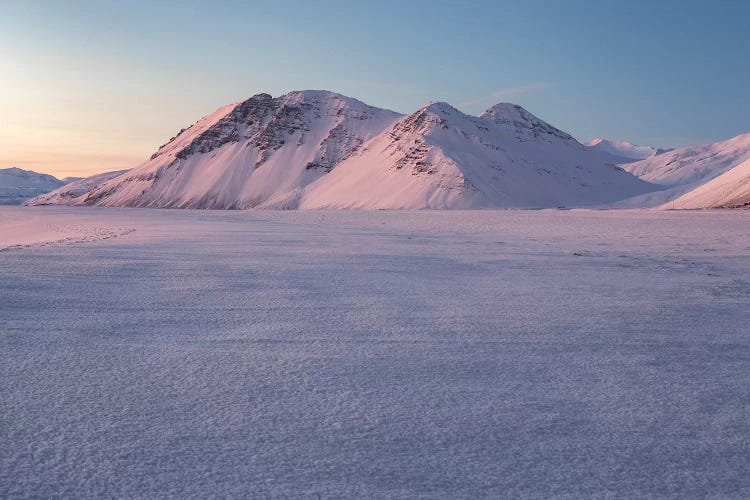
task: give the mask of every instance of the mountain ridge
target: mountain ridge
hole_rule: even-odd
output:
[[[678,197],[671,203],[664,204],[663,208],[691,209],[714,208],[750,208],[750,159],[744,161],[720,175],[690,191]]]
[[[610,157],[589,152],[571,136],[544,122],[517,105],[501,104],[492,107],[480,117],[468,116],[445,102],[430,104],[405,117],[390,129],[371,141],[327,176],[310,185],[301,198],[300,209],[337,208],[535,208],[590,205],[609,199],[628,196],[651,190],[650,185],[641,182],[607,161]],[[366,182],[376,186],[364,188]]]
[[[64,202],[70,204],[116,206],[139,206],[193,208],[250,208],[261,204],[278,191],[289,191],[306,184],[328,171],[343,157],[398,118],[398,113],[369,106],[358,100],[327,91],[295,91],[276,98],[266,94],[258,94],[244,101],[222,107],[182,131],[165,144],[144,163],[122,175],[108,180],[79,196],[66,198]]]
[[[682,198],[682,202],[692,199],[689,208],[711,208],[696,206],[697,200],[711,198],[684,198],[691,192],[728,173],[750,158],[750,133],[745,133],[726,140],[708,144],[686,147],[673,150],[638,161],[620,165],[626,170],[647,181],[663,186],[661,191],[650,193],[612,204],[611,208],[678,208],[676,201]],[[726,176],[722,182],[729,180],[742,184],[742,176]],[[740,190],[744,187],[740,184],[735,188]],[[723,189],[733,189],[724,184]]]
[[[431,102],[408,116],[373,107],[358,100],[325,90],[296,91],[277,97],[262,93],[220,108],[181,131],[159,148],[146,162],[125,173],[96,182],[87,181],[26,203],[30,205],[54,203],[85,205],[227,209],[345,207],[372,208],[536,208],[562,206],[583,206],[612,201],[658,189],[628,174],[614,164],[613,156],[588,150],[570,135],[538,118],[517,104],[500,103],[490,107],[479,117],[467,115],[445,102]],[[354,192],[368,202],[351,199]],[[342,171],[348,172],[349,180],[342,180]],[[363,155],[369,163],[363,168]]]
[[[66,184],[64,180],[61,180],[51,175],[23,169],[16,167],[0,168],[0,204],[6,205],[11,204],[20,204],[26,200],[43,194],[63,186]]]
[[[622,163],[627,163],[641,160],[664,153],[671,150],[664,148],[658,148],[651,146],[640,146],[624,140],[610,140],[597,137],[585,143],[584,146],[589,149],[608,153],[620,158]]]

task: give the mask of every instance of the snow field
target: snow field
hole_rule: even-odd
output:
[[[83,229],[126,228],[133,231],[105,240],[9,248],[0,257],[0,497],[151,498],[219,497],[318,498],[549,498],[616,497],[644,498],[747,497],[750,493],[750,418],[750,233],[746,216],[738,212],[555,211],[237,212],[45,207],[0,209],[0,246],[8,247],[8,222]]]

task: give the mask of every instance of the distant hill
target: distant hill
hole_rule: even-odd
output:
[[[0,169],[0,204],[5,205],[9,205],[20,204],[26,200],[35,197],[53,190],[65,185],[65,182],[50,175],[13,167],[9,168]]]
[[[626,141],[614,141],[600,138],[596,138],[584,144],[589,149],[609,153],[624,160],[623,162],[642,160],[669,150],[667,149],[660,149],[650,146],[639,146]]]

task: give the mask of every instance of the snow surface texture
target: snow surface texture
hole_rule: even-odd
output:
[[[0,205],[11,205],[20,204],[26,200],[40,195],[56,189],[64,185],[65,182],[50,175],[37,173],[33,171],[25,170],[13,167],[9,168],[0,169]]]
[[[746,212],[562,211],[278,212],[163,211],[57,207],[1,207],[0,224],[58,227],[58,235],[29,234],[8,243],[7,226],[0,226],[0,266],[0,498],[210,498],[748,498],[750,494],[750,229]],[[133,230],[118,237],[69,245],[41,244],[72,230],[95,237],[109,227]]]
[[[639,146],[626,141],[614,141],[600,138],[596,138],[584,144],[589,149],[609,153],[624,160],[623,163],[646,159],[657,154],[661,154],[666,150],[662,150],[649,146]]]
[[[630,175],[614,164],[620,159],[607,153],[588,150],[570,136],[513,104],[497,104],[480,117],[466,115],[445,103],[433,103],[406,117],[390,111],[371,107],[357,100],[326,91],[300,91],[275,98],[262,93],[243,102],[223,107],[175,136],[143,165],[112,179],[92,183],[85,192],[62,189],[27,204],[41,204],[238,209],[255,207],[281,209],[310,208],[534,208],[589,205],[610,202],[659,189]]]

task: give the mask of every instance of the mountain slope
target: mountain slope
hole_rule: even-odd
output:
[[[24,205],[66,204],[70,200],[83,196],[103,183],[109,180],[119,176],[129,171],[129,169],[103,173],[84,178],[79,178],[56,189],[47,193],[40,195],[35,198],[26,201]]]
[[[4,205],[13,204],[19,204],[28,199],[53,190],[63,186],[64,182],[50,175],[38,173],[33,171],[15,168],[0,169],[0,204]]]
[[[664,208],[690,209],[705,208],[737,208],[741,207],[750,208],[750,159],[743,162],[721,175],[691,191],[675,199],[673,204],[669,203]]]
[[[750,158],[750,133],[740,135],[728,140],[706,145],[688,147],[674,150],[641,161],[621,165],[624,169],[644,180],[665,186],[663,191],[628,200],[615,206],[632,208],[655,207],[664,204],[671,206],[671,201],[693,190],[732,169]]]
[[[64,202],[70,204],[114,206],[167,207],[227,209],[256,207],[271,198],[295,191],[326,174],[364,142],[382,131],[400,117],[398,113],[369,106],[357,100],[326,91],[301,91],[274,98],[267,94],[258,94],[245,101],[221,108],[180,133],[163,146],[146,162],[127,173],[106,181],[84,194],[64,197]]]
[[[750,159],[750,133],[740,135],[728,140],[701,146],[694,146],[678,149],[634,163],[627,164],[623,168],[637,176],[650,182],[671,186],[704,182],[723,173],[747,159]]]
[[[177,134],[140,167],[113,177],[89,178],[27,203],[31,205],[55,203],[83,205],[230,209],[235,208],[480,208],[485,207],[530,208],[566,206],[571,207],[606,203],[659,189],[628,174],[614,164],[612,154],[588,150],[568,134],[552,126],[517,105],[501,103],[489,109],[480,117],[467,116],[446,103],[433,103],[406,117],[370,106],[359,101],[326,91],[301,91],[274,98],[265,93],[222,108]]]
[[[542,121],[519,106],[508,104],[495,105],[478,118],[467,115],[445,103],[433,103],[406,117],[366,144],[327,175],[308,186],[297,198],[298,207],[304,209],[333,208],[391,209],[500,207],[507,208],[533,208],[567,206],[582,206],[625,198],[657,189],[607,162],[611,156],[589,151],[568,134]]]
[[[665,151],[649,146],[639,146],[626,141],[614,141],[600,138],[596,138],[584,144],[587,148],[594,151],[598,151],[608,153],[620,158],[624,159],[623,163],[646,159],[657,154],[663,153]]]

